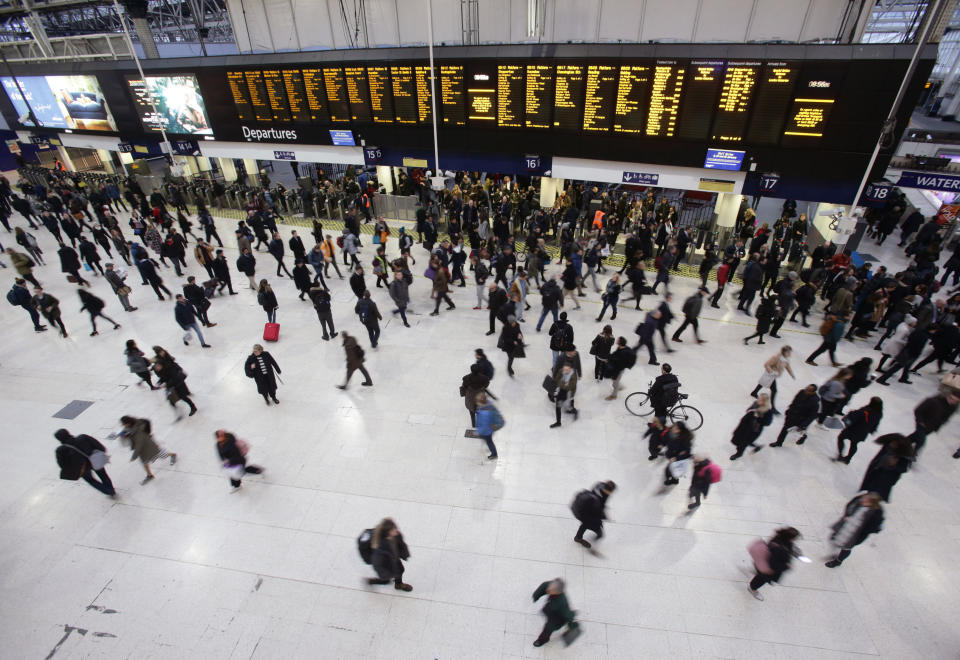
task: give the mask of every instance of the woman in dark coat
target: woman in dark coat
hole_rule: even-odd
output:
[[[591,345],[590,354],[594,355],[595,359],[595,381],[601,381],[603,379],[614,343],[614,338],[611,325],[606,325],[600,334],[595,337]]]
[[[738,450],[730,456],[730,460],[736,460],[742,456],[748,446],[753,446],[754,453],[758,452],[763,447],[754,444],[761,434],[764,428],[772,422],[773,414],[768,395],[764,393],[760,393],[753,404],[749,407],[734,431],[730,442],[735,445]]]
[[[160,388],[154,386],[151,379],[150,366],[142,351],[137,346],[135,340],[130,339],[126,343],[126,348],[124,352],[126,359],[126,363],[131,372],[136,374],[142,379],[138,384],[146,382],[152,391]]]
[[[881,449],[871,461],[864,476],[860,490],[877,493],[883,500],[889,502],[890,493],[902,474],[908,470],[915,453],[912,443],[904,436],[898,433],[893,433],[878,437],[876,443],[882,445]]]
[[[84,279],[80,274],[81,264],[76,250],[65,244],[59,248],[58,253],[61,264],[61,271],[68,275],[68,281],[71,275],[77,284],[90,286],[90,282]]]
[[[377,573],[378,578],[368,578],[368,584],[386,584],[393,580],[396,590],[412,591],[412,586],[402,581],[404,570],[402,561],[410,558],[410,552],[394,521],[386,517],[374,530],[371,540],[371,547],[373,551],[371,562]]]
[[[678,421],[670,428],[666,438],[666,448],[664,454],[668,461],[664,471],[664,486],[676,485],[680,482],[671,467],[675,462],[689,460],[692,455],[693,434],[684,423]]]
[[[259,474],[263,471],[262,467],[247,464],[246,455],[248,451],[248,447],[246,443],[236,438],[233,434],[221,429],[215,432],[218,454],[223,466],[230,474],[230,481],[234,491],[241,487],[242,475],[246,473]]]
[[[275,375],[281,373],[280,368],[270,353],[263,350],[262,344],[254,344],[252,353],[248,357],[244,366],[246,376],[255,380],[258,391],[263,397],[266,404],[270,406],[270,398],[274,403],[279,404],[276,394],[277,386]]]
[[[767,566],[763,567],[755,565],[756,573],[748,585],[748,591],[758,600],[764,600],[763,596],[758,591],[760,587],[769,582],[778,582],[784,572],[789,570],[792,558],[798,554],[793,542],[800,536],[799,531],[792,527],[786,527],[776,530],[774,537],[765,543],[767,550]]]
[[[176,361],[166,350],[159,346],[154,346],[153,370],[157,376],[158,382],[166,388],[168,402],[175,410],[177,401],[182,400],[190,406],[189,417],[197,413],[197,408],[190,397],[191,393],[185,382],[187,375]]]
[[[299,258],[295,261],[295,265],[292,272],[296,288],[300,291],[299,299],[304,301],[304,296],[309,294],[309,292],[312,287],[312,277],[309,269],[305,264],[303,258]]]
[[[848,414],[843,419],[845,426],[837,438],[838,457],[834,460],[848,464],[857,451],[858,444],[866,440],[867,436],[876,431],[883,416],[883,401],[878,397],[872,397],[867,405]],[[849,440],[850,444],[848,454],[844,456],[844,440]]]
[[[514,374],[512,367],[514,359],[519,358],[525,358],[523,339],[522,333],[515,317],[511,315],[507,317],[507,321],[503,326],[498,342],[497,346],[508,355],[507,371],[512,378]]]
[[[758,344],[764,344],[763,335],[769,332],[774,319],[777,315],[777,295],[772,295],[762,300],[756,311],[756,316],[757,320],[755,333],[743,339],[744,345],[748,345],[750,338],[759,337]]]
[[[98,335],[96,323],[96,318],[99,316],[113,323],[115,329],[122,327],[112,319],[102,313],[105,306],[104,301],[86,290],[79,288],[78,294],[82,303],[81,311],[88,311],[93,329],[91,336]]]
[[[477,404],[476,399],[478,394],[484,393],[490,381],[488,377],[484,374],[480,364],[475,362],[470,368],[470,373],[464,376],[460,388],[460,395],[465,399],[465,405],[470,415],[472,429],[476,427],[476,416]]]
[[[278,308],[278,302],[274,292],[266,279],[262,279],[259,284],[257,297],[257,301],[267,314],[267,321],[270,323],[276,323],[276,312]]]
[[[871,384],[872,362],[872,358],[863,358],[847,367],[853,374],[849,380],[845,383],[847,393],[846,397],[840,405],[837,412],[842,413],[844,407],[853,397],[858,392]]]

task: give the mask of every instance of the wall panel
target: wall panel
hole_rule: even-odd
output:
[[[743,42],[745,37],[753,6],[753,0],[709,0],[701,3],[700,14],[697,20],[694,42]],[[769,2],[777,0],[764,0]]]
[[[814,0],[761,0],[757,5],[750,27],[750,32],[747,36],[748,41],[759,41],[782,40],[792,41],[797,40],[802,23],[808,7]]]
[[[697,11],[699,0],[646,0],[641,37],[640,41],[657,40],[683,42],[688,42],[692,39],[693,26]]]

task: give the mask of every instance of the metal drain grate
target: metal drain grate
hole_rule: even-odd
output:
[[[67,419],[74,419],[95,403],[91,401],[77,400],[73,400],[68,404],[53,415],[54,418]]]

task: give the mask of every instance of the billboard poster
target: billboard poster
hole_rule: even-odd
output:
[[[136,107],[144,128],[151,131],[158,131],[162,129],[170,133],[192,135],[212,135],[213,131],[206,111],[206,107],[195,76],[191,75],[172,75],[168,76],[146,76],[146,81],[136,78],[127,79],[133,93]]]

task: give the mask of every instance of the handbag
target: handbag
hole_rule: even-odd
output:
[[[770,387],[776,379],[776,374],[771,373],[764,369],[758,381],[759,385],[764,388],[770,388]]]
[[[582,631],[578,623],[572,621],[561,635],[561,637],[566,647],[569,646],[581,635]]]
[[[543,389],[549,393],[553,393],[556,388],[556,384],[551,374],[544,375],[544,378],[542,384]]]
[[[104,468],[106,464],[110,461],[110,457],[102,450],[96,449],[88,457],[89,460],[94,470],[100,470]]]
[[[675,480],[685,475],[693,459],[686,458],[688,459],[681,459],[670,463],[668,468],[671,475]]]
[[[124,285],[117,290],[117,294],[121,296],[128,296],[131,292],[132,294],[132,289],[128,286]]]

